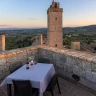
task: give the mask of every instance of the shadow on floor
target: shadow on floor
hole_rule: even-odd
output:
[[[68,81],[60,77],[59,76],[59,80],[60,88],[62,93],[60,95],[59,93],[56,85],[54,92],[54,96],[96,96],[96,94],[93,94],[80,87],[79,87],[75,84]],[[7,96],[7,88],[6,87],[8,86],[4,85],[3,87],[0,87],[0,96]],[[46,91],[45,93],[44,91],[44,96],[51,96],[51,93]],[[0,83],[2,82],[1,80]],[[12,89],[13,91],[13,88]]]

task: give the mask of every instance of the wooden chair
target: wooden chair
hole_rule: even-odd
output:
[[[13,81],[14,89],[14,96],[38,96],[38,89],[36,88],[32,88],[32,85],[31,85],[29,80],[23,80],[25,81],[21,80],[22,81],[16,80],[11,80]]]
[[[53,91],[55,87],[56,83],[59,91],[59,94],[61,94],[60,85],[59,87],[58,79],[58,75],[56,73],[52,78],[46,90],[47,91],[51,92],[51,95],[54,96]]]
[[[16,63],[10,65],[9,67],[10,75],[12,73],[21,67],[22,67],[22,63],[19,61],[18,62],[14,62]]]
[[[38,61],[38,63],[48,63],[49,65],[50,61],[50,60],[46,58],[39,58]]]

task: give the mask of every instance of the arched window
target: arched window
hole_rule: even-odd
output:
[[[57,8],[57,4],[55,2],[55,8]]]
[[[55,47],[57,47],[57,44],[55,44]]]

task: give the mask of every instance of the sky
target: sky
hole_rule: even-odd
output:
[[[46,28],[47,26],[47,10],[50,5],[51,5],[52,1],[53,0],[0,0],[0,28]],[[60,7],[63,8],[63,27],[70,27],[83,26],[96,24],[96,0],[55,0],[56,2],[60,2]]]

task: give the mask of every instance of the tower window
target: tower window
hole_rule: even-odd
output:
[[[57,47],[57,44],[55,44],[55,47]]]
[[[55,8],[57,8],[57,4],[55,4]]]
[[[55,17],[55,20],[57,20],[57,17]]]

